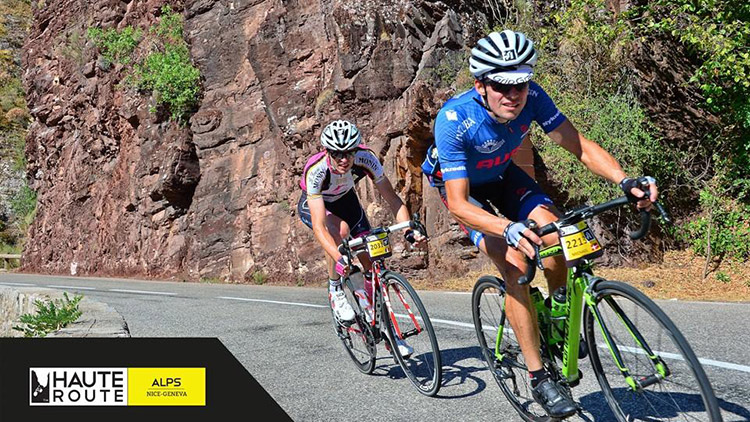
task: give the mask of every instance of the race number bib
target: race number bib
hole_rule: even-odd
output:
[[[391,246],[389,240],[388,233],[383,232],[369,235],[365,238],[367,243],[367,247],[368,253],[371,258],[385,258],[391,256]]]
[[[585,221],[581,221],[573,225],[565,226],[559,228],[560,241],[567,266],[571,267],[577,264],[582,259],[592,259],[600,256],[604,253],[601,245],[595,236],[592,229],[590,229]]]

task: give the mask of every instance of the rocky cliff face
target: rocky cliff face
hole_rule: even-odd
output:
[[[151,113],[154,101],[122,83],[130,71],[121,65],[102,66],[96,47],[84,36],[89,26],[147,28],[157,22],[164,0],[47,0],[45,4],[34,2],[34,24],[24,49],[25,85],[33,121],[27,143],[28,175],[40,201],[24,254],[25,269],[45,272],[187,279],[215,279],[250,282],[268,279],[292,284],[323,278],[322,254],[310,231],[297,219],[298,180],[307,157],[317,151],[320,128],[334,118],[354,120],[384,164],[388,175],[411,209],[420,211],[432,235],[428,254],[407,253],[398,236],[394,266],[407,271],[428,269],[443,276],[465,272],[467,265],[478,267],[483,261],[446,212],[434,189],[427,189],[418,167],[431,140],[431,123],[441,104],[452,93],[446,86],[464,65],[468,47],[481,35],[492,13],[481,1],[361,0],[346,1],[198,0],[168,2],[185,17],[185,33],[194,63],[203,74],[200,106],[185,127],[169,121],[165,113]],[[685,92],[661,77],[679,59],[667,45],[648,43],[633,51],[633,70],[644,82],[639,84],[646,105],[665,118],[662,126],[683,136],[691,131],[676,127],[678,109],[663,114],[662,93],[667,91],[674,105],[685,99]],[[374,224],[393,221],[367,179],[357,190]],[[529,165],[532,154],[526,150],[519,159]],[[673,72],[677,84],[688,72]]]
[[[381,1],[299,1],[251,0],[231,2],[204,0],[171,3],[185,18],[186,35],[193,59],[203,75],[203,99],[186,128],[148,111],[153,101],[120,84],[128,72],[120,65],[105,69],[97,59],[97,49],[84,37],[88,26],[146,28],[157,20],[163,1],[51,0],[37,10],[24,55],[29,106],[34,119],[28,139],[29,176],[39,195],[38,211],[25,252],[25,269],[50,272],[175,278],[179,279],[220,278],[244,281],[263,270],[271,279],[296,282],[322,278],[321,254],[310,231],[300,223],[295,211],[300,192],[297,183],[306,158],[317,150],[320,127],[335,117],[354,120],[383,162],[398,191],[413,210],[422,210],[441,244],[459,237],[436,198],[425,192],[418,167],[430,140],[430,123],[448,90],[438,87],[433,73],[447,55],[461,54],[466,42],[474,42],[485,22],[479,2]],[[375,223],[391,221],[368,180],[360,184],[359,193]],[[427,255],[415,255],[399,261],[409,268],[425,268]],[[445,253],[431,263],[437,268],[452,255]]]

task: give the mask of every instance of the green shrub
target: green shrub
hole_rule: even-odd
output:
[[[692,247],[695,252],[704,256],[708,256],[709,248],[712,257],[730,257],[740,261],[750,260],[750,206],[745,205],[736,200],[715,194],[713,186],[700,191],[700,204],[703,211],[702,215],[682,225],[677,233],[680,239]]]
[[[183,37],[183,19],[181,15],[172,11],[169,6],[163,6],[160,23],[149,31],[158,37],[159,48],[147,56],[142,63],[136,65],[134,83],[139,89],[152,92],[158,104],[166,106],[174,119],[183,123],[198,103],[200,91],[200,71],[192,65],[188,47]]]
[[[704,107],[722,119],[722,124],[715,129],[714,141],[709,151],[716,152],[720,159],[711,162],[708,177],[718,174],[723,186],[731,186],[731,196],[750,204],[750,48],[750,3],[744,0],[656,0],[639,9],[641,26],[652,36],[671,36],[680,41],[691,54],[693,60],[700,64],[692,76],[691,81],[702,90],[705,97]]]
[[[558,92],[553,85],[550,93],[566,115],[586,137],[596,142],[616,158],[628,175],[652,175],[661,181],[672,179],[676,164],[649,129],[646,116],[632,95],[624,94],[617,94],[606,96],[602,94],[589,97],[579,97],[569,92]],[[535,127],[535,141],[540,153],[554,180],[560,183],[567,192],[571,201],[576,204],[585,201],[596,203],[614,198],[622,193],[616,185],[592,173],[574,156],[553,142]]]
[[[124,65],[130,63],[132,59],[131,55],[140,42],[142,35],[142,30],[128,26],[119,31],[114,28],[103,30],[96,27],[89,28],[86,35],[94,42],[99,49],[103,57],[105,66],[108,66],[113,63],[119,63]]]
[[[155,52],[149,55],[142,64],[136,67],[136,83],[139,89],[153,92],[157,103],[165,105],[170,111],[172,118],[179,121],[185,120],[190,111],[196,106],[200,89],[199,85],[200,75],[199,70],[192,65],[187,45],[176,45],[166,44],[163,52]]]
[[[37,198],[36,193],[25,184],[24,184],[14,196],[10,200],[11,209],[16,217],[22,218],[33,213],[36,208]]]
[[[268,278],[268,276],[265,272],[261,270],[256,270],[258,271],[253,272],[252,277],[253,281],[256,285],[260,285],[265,284]]]
[[[13,77],[4,79],[0,78],[0,100],[0,112],[3,114],[13,108],[26,108],[23,86],[19,77]]]
[[[717,272],[715,276],[717,280],[723,283],[727,283],[731,282],[731,279],[729,275],[724,272],[720,271],[718,272]]]
[[[134,51],[145,37],[140,29],[127,27],[120,31],[114,29],[104,30],[97,28],[90,28],[87,32],[89,38],[93,40],[99,48],[106,63],[118,62],[128,66],[133,61],[133,67],[126,67],[127,75],[124,82],[154,96],[157,106],[164,106],[169,111],[171,118],[184,123],[198,103],[200,91],[200,71],[192,65],[188,46],[183,37],[183,17],[172,10],[170,6],[163,6],[159,23],[148,30],[148,39],[151,51],[141,60],[135,61],[132,56]],[[150,111],[157,112],[159,107],[150,107]]]
[[[65,292],[63,299],[58,299],[46,302],[37,299],[34,303],[37,309],[36,314],[25,314],[20,317],[20,322],[26,326],[14,326],[13,329],[24,332],[24,337],[44,337],[49,333],[60,329],[75,321],[80,317],[82,313],[79,309],[79,303],[83,297],[82,295],[77,295],[71,300]]]

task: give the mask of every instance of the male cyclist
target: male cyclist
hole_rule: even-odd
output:
[[[325,149],[311,157],[305,166],[300,184],[303,190],[298,206],[298,213],[303,223],[312,229],[317,240],[323,248],[326,256],[329,278],[329,299],[336,318],[343,322],[353,321],[356,315],[347,300],[341,284],[341,277],[349,274],[351,263],[338,251],[338,246],[347,235],[354,237],[366,234],[371,227],[353,186],[366,175],[371,178],[399,223],[410,220],[409,211],[385,175],[381,164],[374,152],[361,143],[361,134],[354,124],[343,120],[336,120],[327,125],[322,132],[320,140]],[[422,246],[427,239],[417,231],[407,230],[404,235],[408,241]],[[357,256],[367,272],[372,268],[367,253]],[[411,348],[405,342],[398,340],[398,346],[402,355],[411,355]]]
[[[433,186],[437,188],[446,206],[477,247],[492,260],[504,278],[508,295],[506,308],[511,325],[518,340],[531,377],[532,394],[552,418],[563,418],[575,413],[576,405],[550,377],[543,367],[540,355],[539,334],[531,304],[528,285],[519,285],[518,280],[527,268],[526,257],[533,258],[535,254],[532,244],[539,245],[557,243],[557,233],[540,238],[528,227],[528,218],[542,226],[556,220],[559,214],[551,200],[525,172],[511,162],[511,157],[529,133],[532,121],[536,121],[552,140],[576,156],[590,171],[619,185],[628,194],[639,198],[638,207],[649,208],[658,195],[655,182],[649,177],[651,198],[644,198],[644,192],[636,188],[636,180],[628,178],[618,163],[610,154],[578,132],[540,86],[531,81],[537,56],[532,42],[521,33],[506,30],[492,33],[480,40],[472,52],[469,62],[470,71],[475,78],[474,88],[447,101],[438,113],[434,127],[435,143],[429,150],[422,168]],[[566,266],[561,256],[544,263],[550,293],[566,282]]]

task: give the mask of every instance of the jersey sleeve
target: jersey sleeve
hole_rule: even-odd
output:
[[[311,166],[307,171],[305,176],[306,192],[309,199],[314,199],[322,197],[323,187],[327,169],[327,167],[319,164]]]
[[[373,151],[368,148],[364,148],[357,151],[354,164],[362,170],[377,184],[385,178],[384,170],[379,160]]]
[[[435,124],[435,142],[438,152],[438,158],[443,180],[447,180],[464,178],[468,178],[467,165],[467,158],[464,146],[464,141],[463,136],[466,132],[465,125],[469,124],[466,119],[459,115],[456,110],[444,109],[438,113]]]
[[[566,116],[558,109],[554,102],[544,90],[538,85],[532,82],[529,88],[529,102],[531,103],[534,113],[534,119],[542,128],[546,134],[554,130],[566,120]]]

